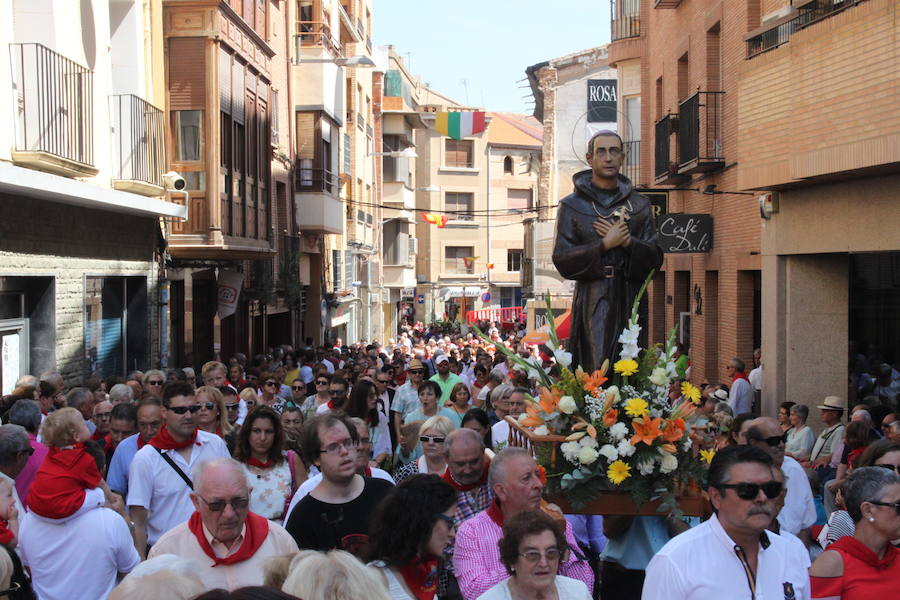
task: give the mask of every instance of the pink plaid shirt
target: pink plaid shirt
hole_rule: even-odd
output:
[[[505,567],[500,560],[498,543],[502,536],[502,528],[491,518],[488,509],[461,523],[456,534],[453,556],[453,569],[458,581],[464,600],[475,600],[493,586],[509,577]],[[560,564],[558,574],[583,581],[592,591],[594,580],[594,574],[587,560],[582,556],[570,524],[566,522],[565,536],[570,548],[570,554],[566,562]]]

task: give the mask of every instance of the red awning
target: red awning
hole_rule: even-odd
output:
[[[571,310],[566,310],[564,313],[554,318],[554,322],[558,340],[565,340],[569,338],[571,327]],[[549,326],[545,325],[531,332],[530,332],[523,337],[522,341],[531,344],[543,344],[549,341]]]

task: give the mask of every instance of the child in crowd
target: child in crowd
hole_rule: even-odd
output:
[[[410,423],[405,423],[401,428],[400,442],[395,451],[393,464],[395,469],[418,459],[421,455],[421,451],[418,438],[419,431],[422,421],[415,421]]]
[[[96,462],[83,444],[91,437],[80,412],[73,408],[64,408],[47,415],[41,427],[42,442],[49,447],[49,453],[38,470],[29,492],[28,505],[30,511],[45,518],[60,519],[71,516],[83,509],[88,509],[103,505],[104,501],[112,503],[112,493],[102,478]]]
[[[13,493],[13,487],[9,480],[0,480],[0,543],[11,549],[16,547],[19,527],[18,520],[18,511],[15,505],[15,499]]]

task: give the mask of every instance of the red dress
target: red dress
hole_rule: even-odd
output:
[[[843,576],[830,578],[811,576],[811,595],[813,599],[826,599],[839,598],[843,600],[884,600],[897,597],[900,583],[900,550],[889,544],[883,558],[879,559],[872,550],[851,536],[845,536],[828,546],[828,550],[834,550],[840,553],[843,560]]]

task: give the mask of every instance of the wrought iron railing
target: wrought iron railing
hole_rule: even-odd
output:
[[[326,23],[315,21],[297,21],[296,26],[296,36],[299,40],[300,47],[316,47],[325,48],[336,57],[343,57],[343,47],[333,35],[330,26]]]
[[[110,96],[113,133],[113,179],[139,181],[163,187],[162,175],[166,168],[164,115],[163,111],[139,97],[131,94]]]
[[[322,168],[312,168],[304,166],[299,162],[295,170],[295,186],[298,192],[323,192],[332,194],[336,194],[338,189],[338,179],[337,174]]]
[[[676,121],[676,115],[668,114],[655,123],[654,158],[654,174],[657,179],[663,177],[671,172],[670,144],[670,135],[672,131],[673,125]]]
[[[611,14],[611,40],[614,41],[636,37],[640,36],[640,5],[639,0],[611,0],[610,4]]]
[[[721,126],[722,106],[724,91],[699,91],[679,104],[678,159],[679,165],[683,166],[695,161],[704,162],[717,162],[723,160]]]
[[[638,139],[637,141],[628,141],[624,142],[624,151],[625,157],[622,169],[622,174],[626,176],[634,184],[640,183],[640,147],[641,143]]]
[[[38,43],[11,44],[15,90],[18,103],[18,127],[16,147],[20,151],[44,152],[66,159],[88,165],[94,165],[93,144],[93,74],[91,70]]]
[[[799,14],[791,20],[779,24],[751,38],[746,41],[746,51],[748,59],[776,48],[788,42],[793,34],[836,13],[857,5],[865,0],[817,0],[799,7]]]

